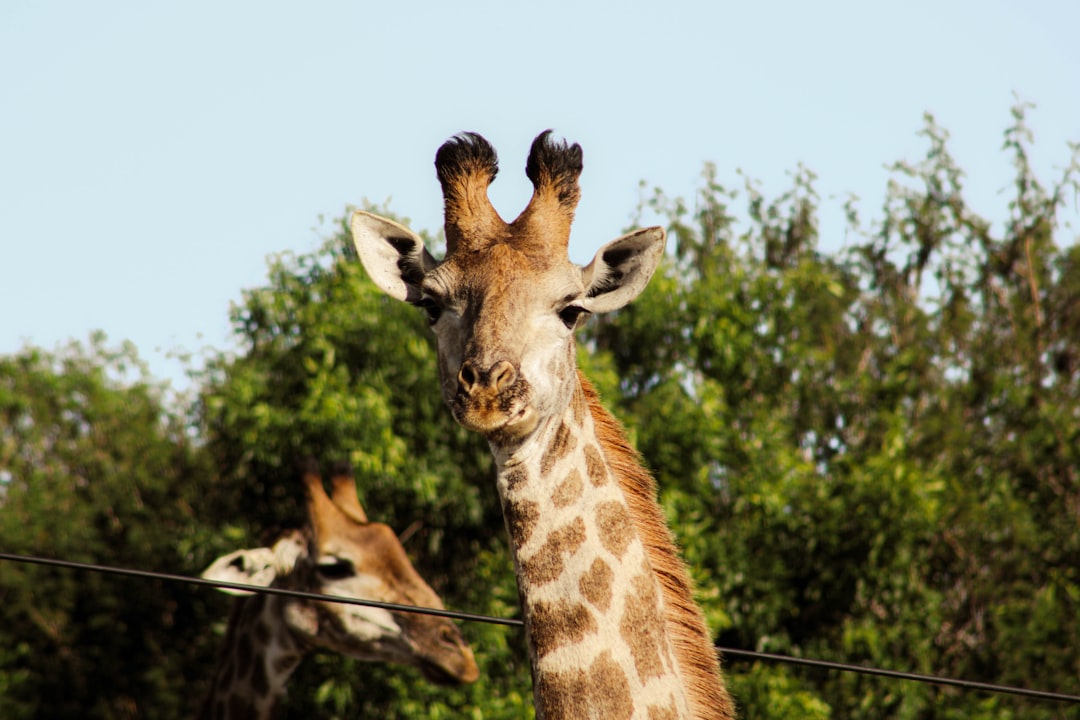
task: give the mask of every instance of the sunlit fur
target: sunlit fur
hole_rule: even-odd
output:
[[[596,391],[586,377],[579,370],[578,378],[587,399],[597,436],[607,460],[623,491],[636,529],[645,547],[650,563],[663,591],[667,630],[675,652],[692,710],[699,719],[734,718],[734,710],[729,696],[724,690],[717,671],[718,661],[702,613],[694,601],[692,581],[678,551],[661,509],[656,502],[656,484],[654,478],[642,465],[639,454],[627,441],[622,426],[603,406]]]

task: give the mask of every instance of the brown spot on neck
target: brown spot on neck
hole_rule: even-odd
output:
[[[601,611],[606,611],[610,604],[612,597],[612,586],[614,579],[614,574],[610,567],[601,558],[596,558],[587,572],[580,578],[579,587],[584,597]]]
[[[564,570],[564,558],[572,556],[586,541],[586,527],[583,519],[578,517],[551,533],[543,545],[526,560],[520,562],[520,571],[525,581],[532,587],[549,582],[561,576]]]
[[[581,497],[584,488],[584,484],[580,472],[576,469],[572,469],[565,479],[554,489],[552,496],[552,502],[556,508],[562,508],[567,507],[578,501]]]
[[[594,445],[588,445],[585,449],[585,453],[586,471],[591,483],[595,487],[600,487],[604,485],[608,482],[608,470],[604,461],[603,453]]]
[[[630,517],[626,509],[621,503],[614,501],[608,501],[598,505],[596,512],[596,523],[601,544],[617,558],[621,558],[636,536]]]
[[[527,500],[510,500],[504,503],[504,516],[511,542],[517,547],[527,543],[533,532],[539,519],[539,505],[535,502]]]
[[[571,403],[571,408],[573,420],[576,427],[582,427],[588,410],[588,402],[583,389],[579,385],[572,396]]]
[[[661,632],[661,619],[657,614],[658,599],[655,579],[650,575],[639,575],[631,582],[631,592],[626,598],[624,611],[620,624],[620,632],[632,655],[640,680],[644,683],[649,677],[661,677],[665,671],[663,636]]]
[[[648,720],[678,720],[678,710],[674,698],[672,698],[666,706],[652,705],[648,706]]]
[[[529,476],[527,469],[521,465],[516,465],[504,471],[504,475],[506,486],[508,491],[512,492],[516,490],[522,485],[528,482]]]
[[[577,441],[566,422],[561,422],[552,439],[542,456],[540,466],[540,475],[547,478],[556,462],[566,457],[576,446]]]
[[[584,605],[563,600],[551,602],[541,601],[527,609],[531,640],[537,657],[542,658],[557,649],[566,645],[582,641],[585,637],[596,632],[598,628],[597,624],[591,613]]]

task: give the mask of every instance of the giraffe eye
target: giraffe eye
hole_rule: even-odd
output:
[[[589,313],[586,309],[577,305],[568,305],[558,312],[559,317],[568,329],[573,329],[582,315]]]
[[[319,575],[325,579],[330,580],[337,580],[346,578],[355,575],[355,569],[352,563],[349,561],[336,558],[327,558],[326,560],[319,562],[316,569]]]
[[[441,642],[451,646],[458,646],[458,639],[454,631],[446,627],[442,627],[439,632],[439,638]]]
[[[442,308],[436,301],[429,297],[424,296],[416,303],[418,307],[424,310],[427,315],[428,321],[430,325],[434,325],[438,320],[442,312]]]

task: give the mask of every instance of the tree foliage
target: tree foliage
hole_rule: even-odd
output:
[[[819,250],[812,174],[800,168],[788,193],[768,202],[748,180],[742,190],[748,217],[741,224],[731,209],[741,193],[722,187],[709,166],[694,209],[657,191],[645,205],[667,219],[676,252],[667,274],[637,304],[591,327],[591,343],[610,358],[621,381],[619,403],[654,469],[723,644],[1001,683],[1078,691],[1080,595],[1080,441],[1080,386],[1077,246],[1059,247],[1061,203],[1077,190],[1077,156],[1049,188],[1031,172],[1024,107],[1017,107],[1004,141],[1017,169],[1009,220],[999,234],[965,203],[962,173],[948,153],[946,133],[927,116],[925,160],[894,165],[880,221],[865,228],[849,203],[851,245],[833,254]],[[788,671],[807,678],[835,717],[1060,717],[1061,708],[905,685],[854,675],[824,676]],[[772,700],[746,707],[748,717],[775,717]],[[735,665],[735,693],[746,687]]]
[[[32,349],[0,359],[0,546],[6,552],[171,572],[201,562],[195,528],[198,485],[206,470],[198,448],[190,440],[182,417],[165,409],[161,388],[148,379],[130,345],[113,351],[98,334],[88,347],[74,344],[54,354]],[[6,562],[0,564],[0,707],[5,718],[92,718],[177,717],[190,712],[183,678],[195,676],[213,657],[205,646],[193,645],[183,634],[210,621],[200,594],[189,586]]]
[[[1017,107],[1003,144],[1016,166],[1004,223],[993,224],[969,206],[946,132],[926,117],[924,159],[896,164],[875,221],[862,222],[857,201],[848,202],[847,244],[837,251],[821,249],[814,174],[798,167],[789,191],[770,199],[747,177],[730,189],[708,165],[693,203],[655,191],[642,202],[641,213],[661,217],[671,233],[669,261],[634,305],[586,325],[581,361],[658,477],[663,504],[698,583],[701,600],[718,644],[1080,694],[1080,249],[1060,218],[1064,202],[1077,199],[1078,158],[1047,184],[1032,171],[1024,106]],[[100,342],[51,354],[31,349],[0,361],[0,544],[7,550],[195,574],[213,557],[304,519],[293,463],[302,456],[352,460],[368,514],[404,532],[412,561],[452,608],[507,617],[517,615],[517,600],[487,447],[454,424],[437,391],[433,343],[419,313],[382,295],[362,273],[342,225],[313,253],[271,257],[266,286],[247,290],[232,312],[236,350],[215,354],[199,377],[194,407],[170,411],[154,383],[125,369],[139,365],[132,350],[110,351]],[[202,590],[0,563],[0,703],[7,717],[191,716],[208,681],[228,601]],[[527,657],[519,629],[467,624],[483,675],[473,687],[437,689],[409,670],[315,655],[294,677],[285,717],[521,718],[532,714]],[[724,663],[746,718],[1076,718],[1076,707],[731,657]]]

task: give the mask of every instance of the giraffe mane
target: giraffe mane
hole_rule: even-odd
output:
[[[630,514],[662,592],[666,625],[692,712],[697,718],[734,717],[725,694],[716,691],[724,685],[718,669],[718,658],[702,613],[694,601],[694,587],[663,513],[656,500],[657,490],[655,479],[643,465],[639,454],[629,443],[620,422],[603,407],[597,391],[579,370],[578,377],[594,422],[596,435],[611,470],[615,475],[626,498]]]

